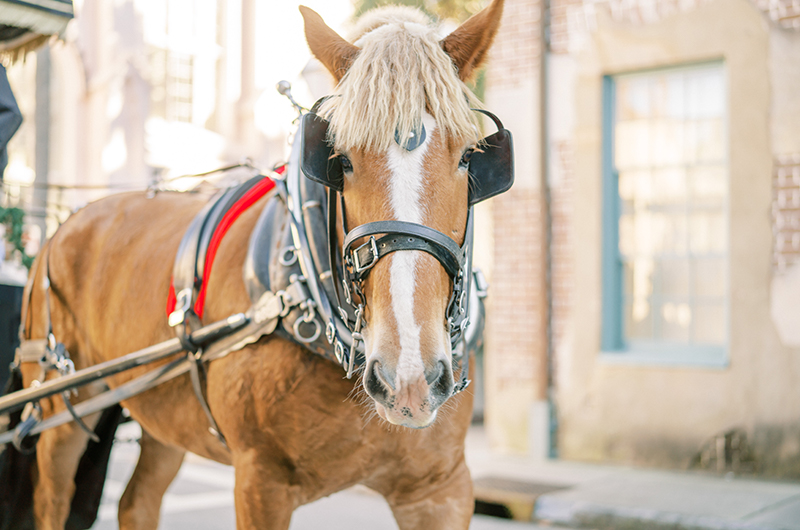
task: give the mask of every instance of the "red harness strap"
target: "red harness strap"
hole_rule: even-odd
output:
[[[275,187],[275,183],[272,179],[265,177],[255,185],[232,206],[224,215],[218,224],[209,242],[209,246],[206,254],[201,287],[194,306],[194,313],[202,319],[208,282],[216,253],[226,233],[242,213]],[[174,286],[171,280],[167,303],[167,316],[175,310],[177,300]],[[281,174],[285,171],[285,165],[275,170],[276,173]]]

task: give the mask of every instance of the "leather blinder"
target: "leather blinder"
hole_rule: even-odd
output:
[[[303,116],[302,137],[302,147],[301,168],[306,177],[336,191],[343,191],[344,175],[340,160],[335,155],[333,148],[328,143],[327,139],[328,121],[318,116],[312,111]]]
[[[514,167],[513,140],[511,132],[503,127],[502,123],[493,113],[480,109],[472,109],[486,115],[493,120],[498,128],[497,132],[484,138],[479,144],[478,149],[472,154],[469,164],[470,183],[469,198],[469,205],[471,206],[486,199],[493,197],[510,189],[514,182]]]
[[[479,148],[473,153],[469,163],[470,184],[469,201],[470,206],[504,192],[511,188],[514,182],[513,140],[511,132],[506,129],[495,115],[482,109],[472,109],[490,117],[498,128],[497,132],[484,138],[479,144]],[[344,174],[341,163],[328,141],[328,121],[320,117],[314,112],[319,105],[319,101],[311,111],[302,117],[302,147],[301,168],[304,175],[311,180],[319,183],[333,190],[341,192],[344,186]]]

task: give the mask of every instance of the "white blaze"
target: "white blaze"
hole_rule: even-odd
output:
[[[401,350],[396,370],[395,388],[399,388],[401,382],[414,381],[425,373],[420,350],[420,326],[414,321],[414,291],[418,252],[407,251],[394,253],[390,271],[390,289],[399,336]],[[391,172],[390,185],[390,202],[395,220],[423,224],[423,210],[420,202],[424,181],[423,167],[426,154],[437,123],[426,112],[423,116],[423,124],[426,130],[426,138],[422,145],[411,151],[407,151],[396,144],[392,144],[387,152],[388,166]]]

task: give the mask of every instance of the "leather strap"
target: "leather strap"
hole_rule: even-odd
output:
[[[375,241],[373,245],[371,240],[353,251],[354,261],[354,271],[356,279],[365,279],[371,267],[382,257],[398,250],[415,250],[427,252],[437,259],[453,279],[457,275],[462,266],[463,260],[463,252],[453,239],[434,229],[423,225],[399,221],[381,221],[363,224],[355,228],[346,236],[343,253],[347,255],[353,243],[360,238],[382,233],[386,235]]]
[[[201,349],[194,352],[187,352],[187,357],[189,361],[189,365],[190,377],[196,397],[210,424],[209,432],[217,438],[221,443],[227,447],[226,441],[219,428],[216,423],[207,401],[207,374],[203,358],[203,352]]]

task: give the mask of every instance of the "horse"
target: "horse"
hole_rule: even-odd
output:
[[[463,449],[474,401],[470,391],[454,395],[455,382],[445,313],[453,290],[451,277],[430,252],[395,252],[374,263],[362,286],[365,367],[356,380],[345,379],[337,365],[274,333],[207,365],[207,402],[225,443],[208,431],[208,420],[185,375],[121,402],[142,428],[141,453],[118,507],[120,529],[157,528],[163,494],[177,474],[187,451],[234,467],[236,524],[239,529],[287,529],[294,508],[360,483],[385,497],[401,530],[468,528],[473,510],[472,484]],[[338,82],[334,95],[320,105],[319,113],[329,119],[333,156],[342,169],[342,208],[338,212],[348,226],[391,220],[427,226],[449,236],[458,246],[464,242],[469,207],[470,179],[466,166],[480,136],[470,106],[474,99],[466,85],[483,63],[500,23],[504,0],[496,0],[442,39],[425,15],[409,8],[378,9],[362,18],[352,42],[338,35],[311,9],[301,7],[308,47]],[[48,337],[47,321],[79,370],[169,339],[174,335],[163,314],[164,298],[170,287],[170,266],[186,227],[206,202],[195,194],[134,192],[107,197],[85,206],[64,223],[43,248],[29,280],[25,310],[25,339]],[[41,433],[32,471],[35,528],[64,529],[75,489],[75,474],[89,435],[74,422]],[[221,242],[207,287],[204,321],[215,322],[245,310],[250,303],[241,278],[248,238],[269,195],[241,215]],[[105,384],[113,389],[152,368],[141,367],[105,378]],[[65,409],[60,395],[39,402],[45,418]],[[41,375],[36,363],[22,363],[21,372],[25,388]],[[78,402],[99,393],[98,384],[79,389]],[[415,135],[413,150],[396,141]],[[91,428],[98,423],[99,412],[84,419]]]

